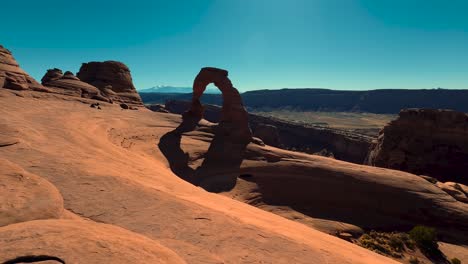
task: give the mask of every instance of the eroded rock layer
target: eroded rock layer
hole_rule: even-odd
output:
[[[57,92],[68,95],[101,100],[104,101],[110,101],[101,95],[100,90],[93,86],[80,80],[72,72],[68,71],[63,74],[60,69],[55,68],[53,69],[49,69],[41,80],[43,85],[50,88],[55,92]]]
[[[77,75],[80,80],[98,88],[104,96],[114,101],[119,102],[142,105],[142,101],[133,84],[131,74],[129,68],[123,63],[115,61],[107,61],[103,62],[95,62],[83,63]]]
[[[375,166],[396,169],[418,174],[428,175],[436,178],[441,181],[453,181],[467,184],[468,180],[468,115],[464,113],[448,110],[418,109],[405,109],[400,112],[399,118],[393,121],[383,128],[378,139],[373,145],[368,157],[368,164]]]
[[[41,85],[24,71],[20,67],[9,50],[0,45],[0,88],[3,88],[15,90],[40,90],[44,89]]]

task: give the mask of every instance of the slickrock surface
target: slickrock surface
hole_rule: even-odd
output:
[[[9,50],[0,45],[0,88],[3,88],[15,90],[45,90],[39,83],[30,76],[22,69],[20,67]]]
[[[42,257],[50,260],[54,263],[85,263],[93,264],[106,263],[120,263],[124,264],[131,263],[186,263],[172,251],[157,242],[146,237],[111,225],[101,224],[90,221],[58,220],[40,220],[26,222],[7,226],[0,229],[0,262],[10,261],[22,257],[28,257],[32,259]],[[17,263],[25,263],[21,261]]]
[[[143,103],[133,84],[131,74],[129,68],[123,63],[115,61],[106,61],[104,62],[95,62],[83,63],[77,75],[79,79],[91,85],[96,87],[101,91],[102,95],[114,101],[118,102],[139,105]]]
[[[368,164],[375,166],[396,169],[410,172],[415,174],[432,176],[441,181],[452,181],[467,184],[468,180],[468,115],[464,113],[448,110],[416,109],[407,109],[401,111],[398,119],[393,121],[383,128],[377,141],[373,146],[368,158]]]
[[[0,148],[0,156],[49,181],[60,191],[64,201],[64,208],[85,220],[59,220],[31,221],[0,227],[1,240],[0,255],[4,258],[20,257],[23,253],[48,255],[73,260],[79,255],[83,258],[65,263],[94,263],[85,256],[95,256],[99,260],[112,253],[119,258],[99,263],[152,263],[152,261],[141,261],[136,257],[153,255],[157,258],[170,254],[165,250],[135,238],[131,232],[140,234],[171,250],[188,263],[396,263],[389,259],[340,239],[224,196],[207,192],[181,179],[172,172],[170,163],[159,149],[158,144],[164,135],[176,129],[182,123],[179,115],[152,112],[148,110],[134,111],[122,111],[118,104],[108,105],[99,112],[80,101],[84,99],[61,95],[26,91],[17,96],[12,90],[0,89],[0,128],[7,123],[19,143]],[[200,131],[203,137],[181,134],[181,148],[190,154],[191,166],[199,165],[200,160],[192,158],[194,152],[206,153],[211,135]],[[102,224],[114,225],[129,230],[121,232]],[[375,176],[380,169],[369,167],[370,173]],[[339,164],[331,160],[333,168]],[[4,177],[0,177],[0,184],[4,184]],[[14,239],[20,238],[15,244],[11,244]],[[87,246],[78,249],[76,244]],[[69,225],[61,221],[73,221]],[[172,154],[178,155],[175,147]]]
[[[15,223],[38,219],[61,218],[63,211],[63,200],[58,190],[52,184],[40,177],[31,173],[26,172],[20,167],[4,159],[0,159],[0,214],[0,227]]]

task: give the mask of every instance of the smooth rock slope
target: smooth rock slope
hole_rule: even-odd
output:
[[[182,180],[171,171],[169,163],[159,149],[157,145],[163,135],[175,129],[180,123],[180,116],[148,111],[122,111],[118,105],[103,105],[100,111],[82,103],[85,99],[53,94],[34,92],[22,92],[21,97],[5,89],[0,89],[0,127],[9,126],[20,143],[0,148],[0,156],[49,181],[60,191],[67,211],[73,212],[74,220],[58,220],[30,221],[0,227],[1,240],[0,255],[2,261],[28,254],[54,255],[72,263],[94,263],[87,256],[96,256],[99,261],[110,251],[118,258],[130,251],[128,257],[122,257],[123,261],[138,260],[137,255],[167,256],[167,263],[172,263],[173,255],[158,246],[139,247],[144,242],[134,242],[133,233],[138,233],[172,251],[188,263],[394,263],[390,259],[310,228],[221,195],[209,193]],[[207,145],[190,137],[182,136],[183,148],[191,151]],[[71,249],[78,244],[87,246],[78,251],[81,259],[71,250],[66,250],[68,240]],[[116,235],[128,243],[122,246],[112,245]],[[92,222],[114,225],[129,231],[118,231]],[[11,239],[20,235],[23,240],[10,245]],[[99,241],[85,229],[95,232],[104,241]],[[135,246],[145,249],[146,253],[137,252]],[[79,221],[91,222],[80,227]],[[110,257],[110,262],[124,263]],[[111,248],[123,248],[120,252]],[[132,263],[149,263],[138,261]]]
[[[19,66],[12,54],[9,50],[0,45],[0,88],[3,88],[15,90],[45,90],[41,85],[30,76],[23,70]]]

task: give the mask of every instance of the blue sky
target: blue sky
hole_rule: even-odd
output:
[[[234,84],[240,91],[289,87],[317,87],[339,89],[430,88],[438,87],[468,89],[468,1],[462,0],[257,0],[135,0],[129,1],[111,0],[49,1],[26,0],[20,1],[6,1],[2,3],[2,29],[0,33],[0,43],[11,50],[23,68],[39,80],[48,68],[56,67],[77,72],[82,62],[109,60],[118,60],[127,64],[131,69],[135,85],[140,89],[159,85],[190,86],[194,77],[202,66],[213,66],[227,69]]]

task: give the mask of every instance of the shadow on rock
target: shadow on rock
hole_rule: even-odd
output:
[[[221,192],[231,190],[235,185],[240,172],[240,166],[243,160],[244,152],[248,143],[236,141],[231,135],[224,133],[217,127],[214,128],[214,137],[210,145],[208,150],[205,154],[203,163],[198,168],[194,169],[189,166],[189,155],[182,150],[181,145],[181,141],[183,133],[195,130],[200,119],[191,116],[185,115],[181,124],[174,130],[161,137],[158,147],[169,162],[171,170],[182,179],[211,192]]]

